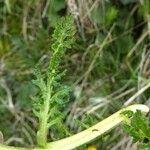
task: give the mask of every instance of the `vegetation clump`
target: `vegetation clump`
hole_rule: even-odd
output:
[[[119,0],[115,1],[105,0],[46,0],[42,1],[34,0],[27,1],[13,0],[4,0],[0,2],[0,24],[1,28],[0,35],[0,135],[0,150],[19,150],[23,149],[38,150],[67,150],[74,149],[85,150],[88,148],[107,150],[126,149],[149,149],[149,116],[144,114],[149,111],[150,101],[149,93],[150,83],[150,21],[150,0]],[[123,128],[128,134],[123,133],[121,128],[116,126],[123,123],[125,124]],[[10,146],[5,145],[13,145],[16,147]]]

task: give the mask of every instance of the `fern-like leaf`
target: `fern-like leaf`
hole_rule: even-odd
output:
[[[133,137],[133,142],[139,142],[140,144],[140,148],[143,149],[149,148],[150,144],[150,128],[148,118],[146,117],[145,116],[141,111],[137,110],[136,113],[132,113],[132,117],[130,114],[130,117],[127,117],[124,125],[123,128],[127,133]]]
[[[60,64],[67,48],[70,48],[74,41],[75,27],[74,29],[73,21],[72,17],[64,17],[59,20],[53,33],[52,38],[53,43],[51,49],[52,47],[53,54],[47,70],[46,74],[42,74],[38,66],[37,65],[35,69],[35,73],[36,79],[32,82],[39,88],[39,92],[34,102],[34,106],[33,110],[34,114],[38,117],[39,123],[39,128],[37,134],[37,139],[38,145],[43,147],[46,146],[47,140],[47,135],[50,127],[59,122],[59,127],[64,125],[62,123],[63,116],[61,112],[61,108],[63,107],[65,103],[64,99],[68,99],[69,91],[68,87],[61,84],[60,82],[61,78],[65,73],[65,71],[64,70],[61,74],[59,68],[60,68]],[[37,100],[38,97],[38,102]]]

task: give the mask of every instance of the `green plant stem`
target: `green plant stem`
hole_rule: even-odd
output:
[[[83,131],[70,137],[66,138],[63,139],[55,142],[51,142],[46,145],[46,147],[42,148],[20,148],[8,146],[0,145],[0,150],[36,150],[70,150],[80,146],[85,143],[89,142],[99,136],[107,132],[115,127],[121,123],[125,118],[120,114],[123,112],[127,110],[132,110],[130,111],[136,112],[136,110],[139,110],[146,113],[150,110],[149,109],[147,106],[140,104],[135,104],[122,109],[119,111],[110,116],[102,121],[91,127],[86,130]]]
[[[45,102],[44,103],[44,110],[42,114],[40,114],[44,117],[41,117],[41,120],[39,125],[39,129],[37,135],[37,141],[39,146],[45,147],[47,143],[47,140],[48,126],[47,127],[48,120],[49,117],[48,116],[50,101],[49,101],[51,97],[51,91],[49,85],[47,89],[48,89],[48,90]]]

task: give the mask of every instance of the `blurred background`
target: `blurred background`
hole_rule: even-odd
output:
[[[47,66],[52,52],[50,48],[51,44],[51,36],[53,32],[55,23],[60,17],[72,14],[77,31],[76,36],[76,42],[71,49],[68,50],[62,62],[62,68],[67,70],[66,76],[63,78],[63,82],[73,87],[71,97],[64,110],[65,118],[64,123],[70,130],[71,134],[79,132],[93,125],[125,106],[135,103],[140,103],[150,105],[150,14],[150,0],[23,0],[0,0],[0,130],[4,136],[4,143],[9,145],[24,146],[28,147],[36,145],[36,139],[37,121],[32,112],[32,98],[38,91],[31,81],[34,78],[33,73],[34,66],[39,62],[43,64],[43,71]],[[92,142],[77,149],[86,150],[88,146],[92,145],[99,150],[137,150],[138,146],[131,141],[133,140],[118,127],[108,134],[98,138]],[[59,133],[51,131],[50,136],[56,135],[57,138],[51,138],[54,140],[64,137],[57,136]]]

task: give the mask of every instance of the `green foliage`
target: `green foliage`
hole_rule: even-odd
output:
[[[150,13],[150,1],[148,0],[144,0],[140,6],[140,9],[139,10],[141,14],[147,22],[148,19],[149,21]]]
[[[107,27],[111,25],[112,25],[112,24],[117,17],[118,15],[118,10],[113,6],[111,7],[106,11],[106,15],[105,24]]]
[[[61,61],[63,58],[66,49],[70,48],[74,41],[75,27],[74,29],[73,21],[72,17],[67,17],[65,18],[61,18],[58,22],[55,29],[53,34],[52,37],[53,44],[52,45],[53,54],[46,73],[43,74],[40,69],[38,65],[36,66],[35,71],[36,80],[33,80],[33,82],[39,89],[39,93],[34,102],[34,107],[33,111],[36,116],[38,117],[39,121],[39,129],[37,135],[37,141],[40,146],[45,146],[47,142],[47,137],[48,131],[50,127],[56,124],[60,126],[61,127],[63,126],[62,120],[63,118],[63,114],[61,113],[61,109],[64,105],[66,102],[67,98],[69,94],[69,89],[68,87],[61,84],[60,81],[65,72],[61,73],[60,72],[60,65]],[[62,127],[61,130],[60,132],[62,132]]]
[[[18,85],[18,88],[15,89],[15,91],[17,94],[16,98],[19,106],[22,108],[27,109],[25,108],[30,108],[32,104],[30,100],[28,99],[37,92],[37,88],[30,82],[24,82],[20,85],[16,84]],[[23,91],[25,92],[20,92],[20,90]]]
[[[60,17],[60,11],[64,9],[65,7],[65,0],[51,0],[51,4],[48,11],[48,20],[50,24],[50,26],[54,26],[57,21]]]
[[[65,106],[65,102],[69,98],[64,94],[65,100],[60,99],[63,88],[58,79],[54,89],[55,92],[59,92],[53,97],[53,104],[58,102],[58,107],[54,107],[51,111],[60,110],[62,114],[58,113],[61,121],[65,113],[70,115],[65,117],[66,120],[73,120],[77,116],[79,111],[89,106],[93,109],[95,100],[88,100],[92,97],[106,97],[112,93],[116,94],[110,98],[110,105],[104,104],[104,108],[108,109],[103,115],[101,107],[95,110],[90,118],[81,116],[82,124],[78,124],[78,127],[71,121],[67,124],[75,134],[80,129],[89,126],[111,114],[122,107],[123,103],[133,95],[137,91],[137,87],[141,87],[148,82],[147,78],[149,74],[149,68],[145,66],[149,62],[146,56],[146,50],[148,53],[149,38],[146,38],[137,45],[139,39],[141,39],[143,32],[147,31],[148,22],[147,18],[150,13],[149,4],[150,0],[117,0],[113,1],[109,0],[97,1],[85,0],[85,2],[77,0],[77,9],[81,24],[78,28],[79,32],[84,32],[87,41],[83,41],[78,35],[78,41],[74,46],[72,50],[67,52],[61,59],[61,65],[62,69],[67,68],[68,72],[64,79],[66,84],[72,84],[77,83],[77,87],[83,86],[80,97],[74,100],[73,91],[72,93],[74,101],[69,101]],[[0,25],[1,29],[0,34],[0,77],[5,79],[11,94],[16,111],[26,117],[24,121],[28,122],[32,129],[36,131],[36,121],[32,113],[30,105],[31,101],[30,99],[31,95],[35,95],[39,89],[29,83],[33,77],[32,73],[35,65],[38,61],[42,66],[41,72],[45,84],[47,75],[44,73],[47,68],[49,59],[48,54],[52,55],[52,47],[49,51],[51,41],[50,37],[57,19],[67,14],[68,6],[66,0],[32,0],[28,1],[12,0],[4,0],[0,2]],[[6,107],[8,98],[5,89],[0,89],[0,116],[0,129],[3,133],[5,141],[11,137],[18,137],[25,142],[13,141],[8,144],[23,146],[29,145],[29,140],[22,133],[22,127],[24,130],[24,124],[20,124],[14,114],[9,112]],[[102,142],[96,142],[100,149],[110,150],[115,144],[120,143],[123,136],[118,132],[109,133],[110,138]],[[49,137],[54,140],[64,137],[65,133],[69,134],[63,124],[56,124],[51,126]],[[87,77],[85,73],[87,71],[103,41],[113,24],[116,24],[112,32],[105,47],[100,53],[92,67],[92,70]],[[39,114],[39,107],[43,101],[40,90],[35,99],[35,113]],[[149,95],[149,90],[137,98],[135,102],[139,99],[139,103],[148,103]],[[76,107],[74,113],[70,112],[70,108],[74,107],[74,103]],[[88,78],[84,85],[82,84],[83,78]],[[132,55],[128,59],[128,55],[132,50],[134,48]],[[31,139],[35,140],[35,133]],[[68,91],[68,86],[64,88]],[[117,149],[122,149],[122,145]],[[30,145],[36,145],[34,142]],[[144,64],[143,68],[140,64]],[[58,73],[62,71],[58,69]],[[116,93],[118,90],[121,92]],[[31,118],[33,121],[31,124]]]
[[[125,116],[127,117],[127,118],[123,127],[126,132],[133,137],[133,141],[136,142],[140,142],[140,147],[143,148],[149,148],[150,146],[150,130],[149,121],[147,117],[145,117],[145,116],[141,111],[137,110],[136,113],[126,112]]]
[[[92,10],[92,18],[93,20],[101,25],[102,25],[106,28],[110,27],[110,25],[112,25],[115,20],[118,16],[118,11],[117,7],[113,6],[114,5],[108,4],[106,2],[106,7],[104,10],[101,3],[101,5],[96,5],[95,9]]]

